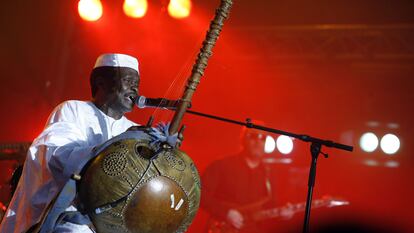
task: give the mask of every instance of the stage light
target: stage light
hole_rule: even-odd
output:
[[[125,0],[123,6],[123,10],[126,15],[133,18],[139,18],[143,17],[146,13],[148,8],[148,4],[147,0]]]
[[[101,4],[100,0],[80,0],[78,4],[78,12],[80,16],[83,20],[90,21],[95,21],[101,18],[103,10],[102,3]]]
[[[392,134],[387,134],[383,136],[380,142],[380,146],[384,153],[389,154],[394,154],[399,150],[400,146],[400,141],[396,135]]]
[[[379,162],[377,160],[373,159],[368,159],[364,161],[363,160],[363,164],[365,164],[367,166],[374,167],[379,166]]]
[[[287,136],[282,135],[277,138],[276,143],[278,149],[280,153],[285,154],[290,154],[293,149],[293,142],[291,138]]]
[[[191,10],[192,4],[191,5],[191,0],[170,0],[169,4],[168,5],[168,12],[171,17],[181,19],[179,18],[184,18],[189,16]]]
[[[398,168],[400,165],[400,163],[396,161],[388,161],[384,163],[384,166],[390,168]]]
[[[370,132],[366,132],[368,133],[363,134],[360,139],[360,146],[364,152],[373,152],[378,146],[379,142],[377,137],[374,133]]]
[[[268,153],[272,153],[275,149],[276,145],[274,138],[268,135],[269,136],[266,136],[264,152],[270,154]]]

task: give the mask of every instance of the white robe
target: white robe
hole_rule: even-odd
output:
[[[43,132],[35,139],[28,152],[21,179],[0,227],[0,233],[21,233],[26,231],[33,225],[40,221],[41,216],[45,209],[61,190],[70,177],[74,173],[78,173],[90,158],[92,157],[91,152],[94,147],[103,143],[109,139],[124,132],[130,127],[136,124],[124,117],[118,120],[116,120],[106,115],[95,106],[92,102],[76,101],[67,101],[57,106],[50,116]]]

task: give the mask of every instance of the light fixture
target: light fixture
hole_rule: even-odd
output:
[[[383,136],[380,142],[380,146],[384,153],[389,154],[394,154],[399,150],[400,146],[400,141],[398,137],[396,135],[392,134],[387,134]]]
[[[292,152],[293,148],[293,142],[291,138],[287,136],[283,135],[281,135],[277,138],[276,143],[277,147],[280,153],[284,154],[288,154]]]
[[[90,21],[95,21],[102,17],[103,11],[102,3],[98,0],[80,0],[78,3],[78,12],[80,16],[83,20]]]
[[[171,17],[180,19],[188,17],[190,15],[191,7],[192,7],[191,0],[170,0],[169,4],[168,5],[168,12]]]
[[[264,151],[264,152],[268,154],[271,153],[275,150],[276,144],[276,143],[273,137],[268,135],[269,136],[266,136]]]
[[[371,132],[367,132],[362,135],[359,142],[360,144],[361,149],[366,152],[373,152],[377,148],[379,143],[378,138],[375,134]]]
[[[148,4],[147,0],[125,0],[123,6],[123,10],[126,15],[133,18],[141,18],[141,17],[145,16],[146,13],[148,8]]]

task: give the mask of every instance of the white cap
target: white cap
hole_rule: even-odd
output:
[[[131,68],[135,70],[139,73],[139,69],[138,68],[139,64],[137,59],[136,58],[129,55],[123,54],[117,54],[109,53],[107,54],[103,54],[98,57],[95,64],[94,68],[106,66],[113,67],[126,67]]]

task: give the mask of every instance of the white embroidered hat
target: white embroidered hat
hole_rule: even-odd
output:
[[[138,70],[139,65],[138,61],[136,58],[129,55],[123,54],[110,53],[106,54],[103,54],[98,57],[95,64],[94,68],[106,66],[115,67],[126,67],[131,68],[135,70],[139,73],[139,68]]]

